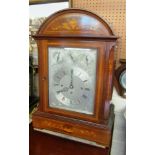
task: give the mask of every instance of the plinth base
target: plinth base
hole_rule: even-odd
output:
[[[29,145],[29,155],[109,155],[110,151],[110,148],[101,148],[93,146],[78,142],[62,138],[44,133],[36,131],[33,128],[31,123],[29,131],[30,135],[29,140],[30,140]]]

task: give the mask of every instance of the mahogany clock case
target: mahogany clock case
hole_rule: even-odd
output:
[[[92,141],[98,144],[102,145],[106,147],[110,147],[111,139],[112,135],[113,117],[113,113],[110,117],[110,102],[112,94],[113,79],[114,69],[114,47],[117,37],[114,36],[112,31],[106,22],[99,17],[93,13],[84,10],[78,9],[67,9],[58,12],[50,16],[41,26],[37,34],[33,37],[36,39],[38,47],[39,65],[39,88],[40,100],[38,109],[33,115],[32,119],[34,128],[44,129],[62,133],[68,135]],[[48,87],[49,83],[48,74],[48,47],[54,47],[87,48],[96,48],[97,50],[96,80],[96,87],[94,105],[94,113],[91,115],[57,108],[49,107],[49,98]]]

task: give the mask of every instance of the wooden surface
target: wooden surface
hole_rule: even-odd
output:
[[[29,139],[29,155],[109,155],[109,148],[105,149],[89,145],[78,142],[73,141],[65,139],[47,134],[36,131],[33,130],[32,125],[33,124],[30,124]]]

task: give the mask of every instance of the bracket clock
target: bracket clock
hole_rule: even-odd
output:
[[[41,26],[37,34],[33,36],[37,42],[38,47],[39,65],[39,85],[40,101],[38,109],[33,115],[32,119],[33,127],[37,130],[49,132],[62,135],[66,137],[71,137],[75,140],[79,140],[103,147],[110,147],[112,135],[113,119],[113,112],[110,112],[110,102],[112,93],[114,62],[114,46],[117,39],[113,34],[111,29],[106,22],[95,14],[81,9],[67,9],[58,12],[50,16]]]

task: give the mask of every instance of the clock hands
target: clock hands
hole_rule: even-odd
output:
[[[64,92],[68,91],[70,89],[67,87],[65,87],[61,90],[57,91],[57,93]]]
[[[71,69],[71,80],[70,85],[70,89],[73,89],[73,69]]]
[[[58,94],[62,92],[66,92],[70,89],[71,89],[75,88],[73,86],[73,69],[71,69],[70,74],[71,72],[70,76],[71,80],[70,82],[70,86],[69,87],[65,87],[62,89],[57,91]],[[58,77],[57,76],[57,78],[58,78]],[[72,93],[72,92],[71,91],[71,93]]]

